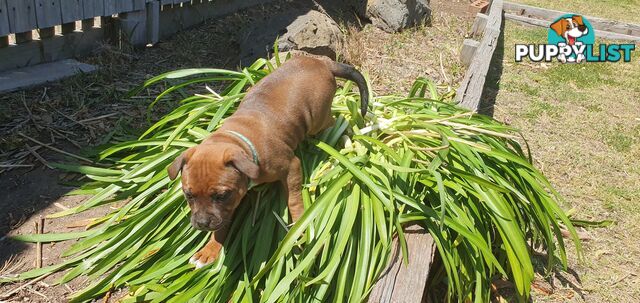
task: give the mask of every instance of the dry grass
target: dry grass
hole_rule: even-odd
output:
[[[456,86],[464,75],[464,71],[459,60],[459,54],[462,43],[474,20],[466,14],[466,7],[469,1],[439,1],[430,2],[434,11],[430,26],[424,26],[399,33],[390,34],[369,25],[360,30],[352,28],[347,29],[347,38],[342,55],[345,61],[355,65],[368,72],[374,89],[378,94],[388,94],[406,91],[417,77],[425,77],[431,79],[444,86]]]
[[[637,52],[631,63],[570,65],[530,63],[514,64],[513,51],[514,43],[541,43],[546,41],[546,29],[525,27],[508,21],[505,28],[504,67],[495,108],[495,117],[521,129],[528,140],[536,162],[567,200],[567,208],[574,208],[576,218],[592,220],[612,219],[617,223],[609,227],[587,230],[592,240],[585,243],[585,261],[581,263],[572,257],[571,268],[577,272],[580,281],[568,274],[555,279],[555,285],[559,287],[551,293],[539,290],[535,291],[535,301],[544,302],[640,302],[640,248],[637,237],[640,232],[640,114],[638,103],[640,99],[640,59]]]

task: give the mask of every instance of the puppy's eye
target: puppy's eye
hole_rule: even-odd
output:
[[[212,196],[212,200],[214,201],[218,201],[222,202],[228,200],[231,196],[231,191],[223,191],[225,192],[214,193]]]

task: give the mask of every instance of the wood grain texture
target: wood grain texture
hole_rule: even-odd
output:
[[[495,51],[501,31],[502,20],[503,16],[503,0],[493,0],[491,4],[483,36],[462,82],[456,94],[456,100],[460,106],[476,112],[480,109],[482,95],[491,60]]]
[[[10,33],[11,33],[9,23],[8,15],[7,4],[6,0],[0,0],[0,36],[4,36]]]
[[[77,21],[83,19],[83,9],[82,0],[60,0],[61,7],[62,13],[62,20],[63,24]]]
[[[110,16],[116,14],[117,14],[117,8],[116,1],[118,0],[103,0],[104,16]]]
[[[51,27],[62,24],[62,20],[61,5],[60,0],[35,0],[35,4],[37,23],[38,28],[46,28]]]
[[[540,19],[548,21],[554,21],[561,16],[570,13],[560,11],[542,8],[510,2],[504,2],[504,10],[513,15],[517,15],[530,18]],[[640,36],[640,25],[616,21],[590,16],[583,16],[588,19],[592,26],[597,30],[632,36]]]
[[[409,263],[405,264],[399,250],[397,239],[394,240],[394,247],[392,251],[392,262],[374,286],[369,296],[368,302],[373,303],[388,303],[395,302],[418,303],[423,302],[428,275],[435,256],[436,248],[434,241],[430,234],[419,226],[412,226],[405,229],[405,237],[407,241],[408,251],[408,259]]]
[[[464,66],[469,67],[472,61],[476,51],[480,44],[481,43],[477,41],[472,39],[465,39],[463,42],[463,46],[462,48],[460,57],[462,62]]]
[[[116,12],[117,13],[119,13],[130,12],[134,10],[134,7],[133,0],[115,0]]]
[[[104,1],[102,0],[84,0],[82,1],[83,9],[83,19],[87,19],[95,17],[103,16],[104,14]]]
[[[37,23],[35,6],[33,1],[19,0],[7,0],[7,10],[9,22],[10,32],[15,33],[20,33],[29,31],[37,28]]]
[[[472,37],[481,37],[483,33],[487,23],[488,17],[487,15],[482,13],[478,13],[475,19],[471,29],[471,33]]]

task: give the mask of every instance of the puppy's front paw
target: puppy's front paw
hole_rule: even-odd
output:
[[[207,247],[202,248],[200,251],[193,255],[189,261],[189,263],[193,264],[198,269],[203,267],[213,262],[218,257],[219,253],[220,250],[211,249]]]

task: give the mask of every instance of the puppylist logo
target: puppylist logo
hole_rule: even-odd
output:
[[[582,16],[573,14],[566,14],[555,20],[550,26],[548,33],[548,44],[515,44],[515,58],[516,62],[522,62],[523,58],[527,58],[533,62],[551,62],[554,60],[564,63],[603,62],[618,62],[622,60],[625,62],[631,62],[631,52],[635,50],[635,44],[600,44],[597,51],[595,49],[595,32],[592,26],[587,19]]]

